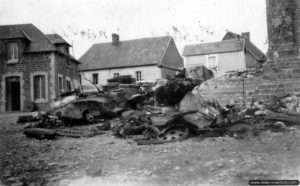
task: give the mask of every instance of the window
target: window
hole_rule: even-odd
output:
[[[33,79],[34,87],[34,100],[46,99],[46,88],[45,84],[46,84],[45,80],[45,76],[43,75],[36,75],[36,77],[35,75]]]
[[[63,90],[63,78],[64,77],[60,76],[58,78],[58,86],[59,92],[62,92]]]
[[[18,46],[16,42],[9,42],[7,45],[7,50],[8,62],[18,62]]]
[[[71,81],[70,80],[66,80],[66,88],[67,92],[72,90],[71,83]]]
[[[141,71],[136,71],[136,81],[141,81],[142,80],[141,75]]]
[[[66,59],[67,63],[67,67],[68,66],[72,65],[70,63],[70,57],[67,56]]]
[[[208,58],[208,65],[207,65],[209,69],[213,69],[217,71],[218,71],[217,56],[208,56],[207,60]]]
[[[96,74],[92,74],[92,79],[93,77],[92,82],[94,84],[98,84],[98,73],[94,73]]]
[[[114,77],[119,76],[119,73],[114,73],[113,75]]]

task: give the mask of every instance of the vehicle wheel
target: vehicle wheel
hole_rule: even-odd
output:
[[[34,102],[28,102],[30,103],[26,103],[24,106],[24,111],[27,112],[31,112],[35,111],[36,106]]]
[[[185,127],[180,127],[180,128],[175,127],[173,128],[172,128],[168,130],[162,135],[159,137],[157,138],[160,140],[167,141],[165,142],[170,141],[181,141],[185,139],[189,136],[189,129]]]
[[[87,112],[87,113],[84,114],[84,118],[87,122],[91,123],[95,121],[95,116],[92,114]]]

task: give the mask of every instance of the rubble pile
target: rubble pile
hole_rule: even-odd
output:
[[[43,114],[36,116],[19,118],[19,122],[26,123],[24,134],[30,137],[34,137],[40,139],[56,139],[56,137],[88,137],[103,134],[107,131],[112,131],[113,135],[123,138],[133,138],[139,145],[150,144],[158,144],[184,140],[190,136],[213,137],[222,136],[226,135],[238,138],[244,138],[255,137],[265,130],[270,130],[275,132],[285,130],[287,126],[297,124],[300,118],[300,98],[296,95],[288,95],[278,98],[274,98],[272,102],[253,101],[250,105],[243,107],[234,103],[227,104],[225,107],[221,107],[217,100],[213,99],[209,100],[205,100],[198,91],[191,91],[195,86],[192,81],[180,80],[170,80],[164,85],[157,88],[154,94],[149,92],[142,94],[134,94],[129,98],[123,95],[130,94],[124,89],[120,100],[119,91],[112,91],[114,100],[109,100],[105,97],[98,96],[84,98],[84,101],[72,101],[67,103],[68,112],[72,114],[71,108],[77,108],[77,103],[86,104],[78,108],[84,108],[97,101],[102,103],[100,107],[95,106],[93,112],[89,112],[83,113],[84,118],[78,119],[71,118],[66,122],[66,118],[59,115]],[[230,78],[241,77],[249,77],[260,72],[256,70],[252,69],[243,71],[230,72],[225,76]],[[154,106],[150,100],[155,96],[159,106]],[[67,123],[78,122],[84,126],[76,127]],[[102,117],[114,111],[113,117]],[[95,115],[96,109],[101,110],[102,114]],[[87,105],[86,100],[92,101]],[[131,88],[133,86],[122,86]]]
[[[295,95],[288,95],[283,97],[282,97],[278,100],[280,104],[280,112],[289,114],[300,115],[300,97]]]
[[[258,76],[262,71],[261,68],[251,68],[243,70],[232,71],[226,72],[224,76],[226,78],[239,78],[237,77],[249,78]]]
[[[113,129],[112,129],[115,136],[122,137],[126,137],[136,135],[142,135],[143,133],[149,125],[150,124],[149,117],[148,119],[149,114],[148,112],[144,112],[137,110],[130,110],[122,113],[122,116],[118,123],[117,122],[115,126],[113,126]]]
[[[216,77],[208,81],[218,81],[222,80],[233,79],[248,78],[257,77],[262,73],[262,69],[260,68],[250,68],[248,69],[244,69],[240,70],[230,71],[226,72],[225,74],[220,76],[216,76]]]

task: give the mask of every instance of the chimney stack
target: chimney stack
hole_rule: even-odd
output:
[[[112,35],[112,43],[114,46],[118,46],[119,42],[119,35],[114,33]]]
[[[247,38],[250,42],[250,32],[243,32],[241,35],[241,36]]]

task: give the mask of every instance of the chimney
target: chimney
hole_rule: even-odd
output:
[[[244,32],[240,35],[245,38],[247,38],[250,42],[250,32]]]
[[[112,45],[117,46],[118,46],[119,42],[119,35],[118,35],[114,33],[112,35]]]

